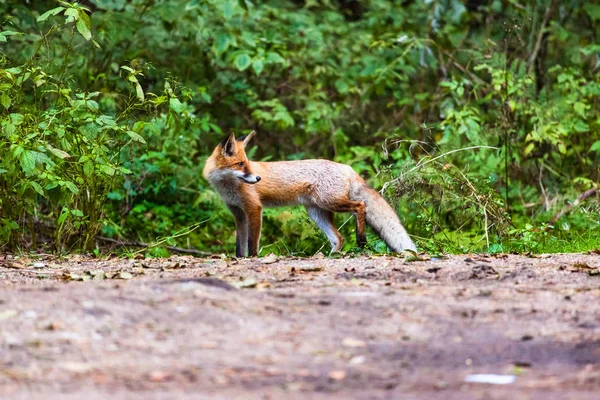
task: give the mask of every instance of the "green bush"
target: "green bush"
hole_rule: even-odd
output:
[[[61,251],[70,247],[90,249],[94,247],[94,238],[105,222],[103,211],[110,189],[132,171],[124,166],[122,158],[137,144],[147,143],[140,134],[149,123],[137,119],[140,113],[152,112],[168,100],[168,94],[158,96],[144,92],[137,79],[142,73],[128,66],[121,66],[121,78],[130,83],[133,94],[123,95],[119,115],[111,115],[104,112],[100,105],[113,102],[102,93],[82,91],[74,85],[65,73],[72,61],[73,53],[87,47],[92,40],[90,20],[85,8],[78,5],[61,2],[62,6],[53,9],[39,16],[36,21],[41,22],[51,19],[59,21],[36,39],[35,51],[21,65],[12,65],[5,57],[0,63],[1,104],[6,111],[0,115],[2,130],[0,146],[3,150],[0,193],[0,208],[2,212],[0,241],[15,246],[29,242],[36,247],[38,226],[49,222],[51,240],[55,250]],[[13,31],[2,31],[5,40],[13,40],[23,35]],[[69,45],[63,49],[65,39]]]
[[[202,164],[225,132],[259,131],[250,154],[255,159],[269,160],[325,157],[350,164],[377,189],[383,188],[420,247],[434,252],[561,250],[567,242],[582,241],[577,250],[597,246],[585,236],[600,230],[597,195],[547,229],[552,217],[587,189],[598,188],[600,156],[599,45],[600,9],[590,3],[538,0],[533,2],[467,1],[426,2],[379,0],[362,1],[232,0],[93,0],[81,5],[48,0],[36,2],[7,1],[0,4],[2,55],[1,95],[2,151],[0,240],[12,248],[35,243],[36,224],[49,223],[56,248],[92,248],[95,233],[142,242],[161,240],[169,244],[213,252],[231,252],[234,247],[234,225],[231,216],[201,176]],[[265,212],[263,252],[314,254],[324,242],[302,209]],[[373,236],[371,250],[382,251],[382,243]],[[350,239],[353,224],[345,224],[345,236]],[[345,250],[353,250],[353,241],[348,239]]]

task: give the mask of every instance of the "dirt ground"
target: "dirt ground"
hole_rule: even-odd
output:
[[[9,399],[319,399],[600,399],[600,254],[542,256],[455,256],[409,262],[402,258],[383,257],[330,259],[325,257],[307,259],[266,257],[258,259],[236,260],[172,257],[168,259],[120,259],[98,260],[86,257],[23,259],[0,255],[0,399]],[[495,374],[515,376],[513,384],[466,383],[471,374]]]

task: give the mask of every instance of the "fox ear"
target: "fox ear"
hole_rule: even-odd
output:
[[[222,154],[225,156],[229,157],[233,156],[235,148],[235,137],[234,132],[231,132],[226,139],[223,140],[220,145],[222,148]]]
[[[237,141],[241,141],[242,143],[243,148],[245,148],[256,132],[254,131],[252,131],[248,134],[237,138]]]

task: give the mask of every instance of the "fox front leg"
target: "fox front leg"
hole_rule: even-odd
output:
[[[246,215],[243,210],[239,207],[230,205],[229,208],[234,217],[236,226],[236,257],[246,257],[248,252],[248,219]]]
[[[262,223],[262,206],[248,208],[246,212],[249,226],[248,229],[248,239],[249,257],[258,256],[259,245]]]

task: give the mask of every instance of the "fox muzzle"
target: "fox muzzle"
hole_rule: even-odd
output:
[[[245,182],[250,184],[254,184],[260,181],[261,179],[261,177],[257,175],[249,174],[245,174],[239,177],[239,178],[243,180]]]
[[[233,175],[238,178],[245,182],[250,184],[254,184],[260,181],[261,177],[257,175],[247,172],[246,173],[242,171],[235,170],[231,172],[233,173]]]

